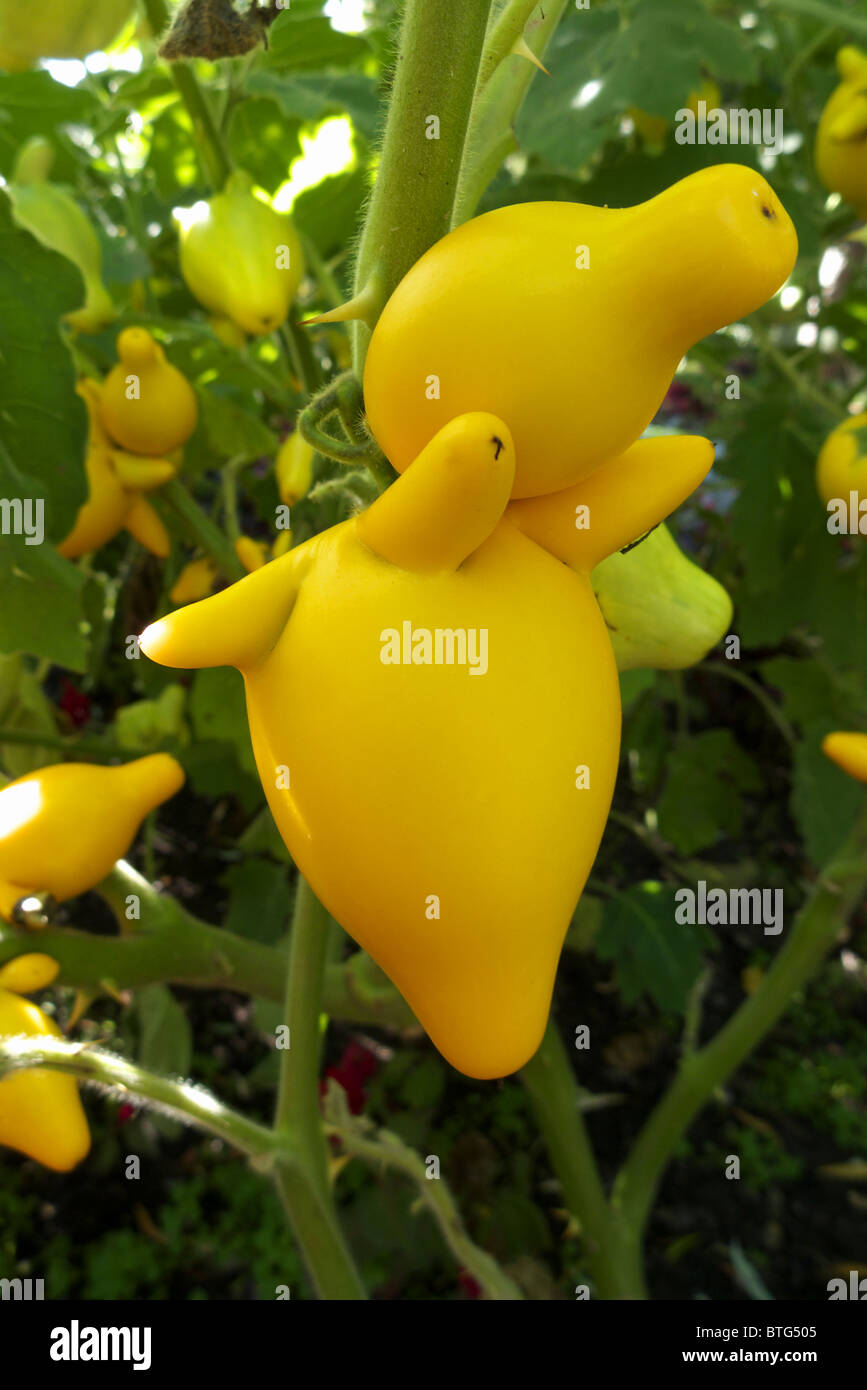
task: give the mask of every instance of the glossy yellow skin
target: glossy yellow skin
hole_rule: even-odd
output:
[[[63,316],[76,331],[95,333],[113,321],[116,311],[102,280],[102,251],[95,231],[82,209],[64,189],[47,180],[54,153],[49,143],[37,136],[21,150],[12,179],[6,190],[10,197],[16,222],[34,235],[41,244],[65,256],[78,268],[84,281],[85,301],[82,307]]]
[[[75,1080],[70,1076],[46,1070],[28,1069],[0,1079],[0,1144],[26,1154],[47,1167],[62,1172],[72,1170],[90,1150],[90,1135]],[[6,989],[0,989],[0,1037],[16,1035],[62,1037],[60,1029],[42,1010]]]
[[[132,13],[134,0],[50,0],[33,6],[23,5],[16,0],[0,0],[0,66],[8,71],[24,70],[41,58],[81,58],[112,43]]]
[[[471,220],[438,242],[414,265],[389,299],[372,335],[364,373],[364,398],[369,425],[389,460],[402,472],[445,422],[469,410],[488,410],[504,420],[514,436],[517,461],[514,497],[525,497],[560,490],[629,447],[653,417],[686,350],[700,338],[757,308],[786,280],[798,252],[794,226],[762,176],[740,165],[716,165],[688,177],[645,204],[620,210],[565,203],[530,203],[504,207]],[[589,268],[576,269],[576,247],[589,248]],[[427,399],[430,377],[439,378],[439,399]]]
[[[117,445],[133,454],[164,456],[181,447],[193,433],[199,416],[195,392],[181,372],[167,361],[164,350],[144,328],[127,328],[119,335],[117,346],[119,361],[105,379],[100,392],[100,417],[103,428]]]
[[[857,732],[834,732],[827,735],[822,742],[822,749],[825,754],[850,776],[863,782],[867,782],[867,733]]]
[[[254,195],[252,179],[242,171],[236,171],[228,178],[224,190],[208,201],[205,215],[180,226],[180,269],[189,289],[205,308],[233,322],[246,333],[257,335],[271,334],[284,323],[305,268],[300,243],[289,213],[281,213]],[[287,248],[282,254],[289,265],[278,264],[279,247]]]
[[[53,982],[59,972],[59,965],[53,958],[42,953],[29,953],[15,958],[0,968],[0,989],[22,994],[31,993],[44,988]]]
[[[174,758],[161,752],[115,768],[73,763],[52,765],[13,781],[0,790],[0,916],[9,919],[18,900],[31,894],[50,894],[60,901],[83,893],[102,880],[131,845],[145,815],[180,790],[185,776]]]
[[[729,631],[733,611],[731,599],[724,587],[687,557],[662,524],[626,554],[618,552],[603,560],[593,571],[591,581],[607,627],[618,669],[682,669],[701,661],[710,649]]]
[[[841,49],[837,55],[837,66],[841,81],[830,97],[821,115],[816,136],[814,156],[817,173],[827,189],[838,193],[853,206],[861,217],[867,216],[867,53],[852,44]]]
[[[629,107],[626,112],[632,120],[636,131],[648,146],[661,147],[664,143],[671,122],[666,118],[650,114],[637,107]],[[690,93],[684,106],[698,116],[698,103],[704,100],[708,111],[719,106],[721,95],[718,85],[711,80],[704,80],[698,90]]]
[[[202,599],[211,593],[218,577],[218,567],[210,557],[204,557],[188,563],[181,572],[170,592],[169,596],[172,602],[179,605]]]
[[[57,547],[59,553],[69,559],[97,550],[124,528],[154,554],[164,558],[170,552],[170,538],[159,516],[141,494],[159,487],[175,475],[176,468],[169,460],[131,456],[113,448],[101,424],[99,415],[100,391],[96,383],[84,378],[76,388],[88,407],[90,430],[85,466],[88,484],[88,498],[78,511],[73,529]]]
[[[861,500],[867,498],[867,413],[861,413],[845,420],[833,430],[826,440],[817,460],[816,477],[817,489],[826,505],[833,500],[842,499],[848,504],[851,490],[857,492]]]
[[[282,443],[277,455],[275,465],[275,474],[281,502],[290,507],[302,499],[308,491],[312,481],[314,450],[296,428]]]
[[[690,493],[711,466],[712,446],[702,439],[663,440],[644,441],[593,479],[559,495],[509,505],[516,455],[505,423],[481,412],[452,421],[368,511],[308,541],[215,597],[162,619],[142,634],[141,650],[161,664],[191,667],[232,664],[244,673],[251,735],[260,776],[278,827],[297,865],[328,909],[393,979],[444,1056],[465,1074],[485,1079],[513,1073],[536,1051],[545,1026],[563,936],[597,850],[609,807],[618,759],[620,716],[617,670],[588,575],[601,556],[639,534]],[[388,631],[412,630],[487,632],[488,668],[478,675],[459,662],[383,664]],[[589,506],[592,525],[576,529],[576,506]],[[589,768],[589,787],[576,788],[576,768]],[[350,712],[352,736],[335,736]]]

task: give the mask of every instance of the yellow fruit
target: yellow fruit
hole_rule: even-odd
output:
[[[267,563],[269,557],[266,545],[247,536],[241,536],[235,543],[235,552],[240,562],[248,572],[252,572],[260,568]]]
[[[63,1172],[71,1170],[87,1155],[90,1147],[90,1136],[75,1080],[71,1077],[47,1070],[29,1069],[9,1075],[0,1080],[0,1144],[24,1153],[51,1169]],[[41,1009],[4,989],[0,989],[0,1039],[21,1034],[34,1037],[62,1037],[60,1029]]]
[[[303,437],[297,427],[282,443],[278,452],[275,465],[275,472],[279,495],[283,503],[290,507],[302,499],[308,491],[312,480],[314,449]]]
[[[244,673],[251,735],[260,777],[277,824],[298,867],[328,909],[389,974],[448,1061],[472,1077],[495,1078],[520,1068],[536,1050],[545,1027],[559,951],[606,822],[618,759],[620,716],[617,670],[588,575],[597,561],[676,507],[708,471],[714,450],[705,439],[648,440],[566,493],[509,505],[516,453],[506,424],[489,414],[472,413],[450,422],[370,509],[302,544],[221,593],[160,620],[141,636],[142,651],[163,665],[191,667],[232,664]],[[594,519],[587,529],[575,525],[585,505]]]
[[[51,957],[41,953],[29,953],[15,958],[0,968],[0,988],[14,993],[29,994],[44,988],[53,982],[59,972],[59,964]]]
[[[204,557],[187,564],[181,572],[169,594],[171,601],[179,605],[204,598],[211,593],[218,575],[218,567],[210,557]]]
[[[118,35],[132,13],[134,0],[47,0],[43,3],[27,6],[16,0],[0,0],[0,66],[9,71],[23,70],[41,58],[83,58],[89,53],[105,49]]]
[[[619,671],[636,668],[681,669],[698,663],[729,629],[733,609],[726,589],[683,554],[666,527],[661,524],[628,553],[613,553],[593,570],[591,581],[607,627]]]
[[[85,463],[88,485],[88,498],[78,511],[73,528],[56,548],[61,555],[71,559],[96,550],[125,528],[152,552],[163,557],[169,554],[170,538],[159,516],[140,494],[160,486],[174,476],[177,468],[167,460],[131,456],[112,448],[100,420],[100,388],[93,380],[82,379],[76,389],[87,404],[90,422],[88,449]]]
[[[628,107],[627,114],[631,117],[636,131],[645,143],[652,146],[661,146],[664,142],[670,123],[667,118],[650,114],[637,107]],[[698,103],[704,101],[708,111],[719,107],[721,96],[719,88],[713,80],[704,80],[697,91],[690,92],[686,104],[687,109],[698,115]]]
[[[247,334],[269,335],[284,323],[304,270],[300,241],[289,213],[278,213],[269,203],[254,195],[252,178],[241,170],[229,176],[223,191],[201,206],[201,216],[186,217],[180,228],[180,269],[187,286],[200,303],[214,314],[229,319]]]
[[[858,732],[834,732],[827,735],[822,742],[822,751],[849,775],[857,780],[867,782],[867,734]]]
[[[73,198],[62,188],[47,181],[54,154],[51,144],[38,136],[21,149],[11,181],[6,190],[10,197],[16,222],[34,235],[41,244],[63,255],[77,267],[84,281],[85,299],[82,307],[65,315],[65,319],[77,332],[97,332],[115,319],[115,309],[102,280],[102,251],[96,234],[89,220]]]
[[[178,791],[184,780],[183,770],[171,756],[158,753],[115,768],[73,763],[57,764],[19,778],[0,790],[0,915],[8,918],[18,900],[31,894],[51,894],[59,901],[76,896],[99,883],[129,848],[145,815]]]
[[[142,328],[127,328],[120,334],[117,344],[119,362],[108,375],[100,391],[100,420],[111,439],[123,449],[136,454],[163,456],[184,444],[192,434],[197,424],[198,408],[195,392],[181,372],[167,361],[163,348]]]
[[[822,113],[817,130],[814,153],[816,169],[820,179],[827,189],[838,193],[853,206],[861,217],[867,216],[867,53],[852,44],[840,49],[837,55],[837,66],[841,81],[830,97]]]
[[[247,339],[246,333],[234,323],[231,319],[214,315],[209,317],[209,324],[215,336],[226,346],[233,348],[242,348],[246,345]]]
[[[861,413],[845,420],[833,430],[826,440],[819,454],[816,471],[816,484],[819,493],[825,503],[842,500],[848,509],[851,491],[857,492],[859,499],[867,499],[867,413]]]
[[[402,472],[443,425],[466,411],[487,410],[505,421],[514,436],[516,452],[515,498],[556,491],[583,477],[630,445],[654,416],[682,356],[698,339],[757,308],[784,282],[794,263],[798,244],[793,224],[761,175],[740,165],[716,165],[693,174],[643,205],[622,210],[556,202],[517,204],[486,213],[455,229],[423,255],[392,294],[372,334],[364,374],[364,397],[370,427],[388,459]]]

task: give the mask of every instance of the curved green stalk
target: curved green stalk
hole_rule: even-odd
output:
[[[375,318],[396,286],[421,255],[448,231],[491,0],[405,0],[396,68],[377,174],[359,246],[354,279],[355,295],[367,290],[375,299]],[[367,322],[353,325],[353,364],[357,377],[361,377],[370,331]]]

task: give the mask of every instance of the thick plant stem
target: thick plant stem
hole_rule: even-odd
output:
[[[125,933],[118,937],[49,926],[37,933],[0,927],[0,966],[36,948],[60,964],[59,984],[77,989],[98,991],[101,987],[117,992],[159,982],[198,988],[225,988],[255,997],[283,1002],[287,952],[244,938],[195,918],[170,897],[159,893],[124,860],[97,889],[115,914]],[[397,991],[364,953],[357,953],[345,961],[332,963],[326,968],[323,1007],[330,1015],[345,1021],[414,1030],[419,1028],[414,1016]],[[137,898],[139,919],[126,919],[127,899]]]
[[[543,55],[566,7],[567,0],[554,0],[545,4],[531,4],[526,0],[510,0],[495,24],[486,43],[480,67],[450,225],[456,227],[474,216],[479,200],[505,158],[516,148],[513,125],[531,83],[538,75],[536,67],[525,57],[512,53],[512,47],[535,11],[540,19],[532,26],[532,48],[537,56]]]
[[[733,1072],[765,1036],[789,1006],[793,995],[809,981],[867,888],[867,808],[865,804],[849,838],[821,874],[811,897],[800,911],[789,936],[755,993],[749,997],[722,1029],[705,1047],[684,1058],[675,1080],[645,1124],[615,1184],[612,1199],[614,1210],[638,1247],[662,1173],[676,1145],[715,1089]]]
[[[430,246],[448,231],[491,0],[405,0],[396,68],[379,167],[359,247],[354,284],[355,294],[372,289],[375,317],[406,272]],[[361,378],[370,329],[367,323],[353,325],[353,366]]]
[[[609,1208],[583,1118],[579,1108],[577,1087],[565,1048],[553,1023],[549,1022],[541,1047],[518,1074],[529,1095],[567,1206],[580,1222],[589,1264],[599,1296],[606,1299],[641,1299],[645,1297],[640,1265],[621,1248],[620,1233]]]
[[[342,1235],[331,1192],[327,1160],[328,1151],[319,1106],[320,1011],[328,949],[330,918],[305,881],[299,874],[291,937],[284,1014],[287,1044],[282,1051],[274,1133],[281,1146],[291,1148],[293,1164],[279,1164],[274,1175],[290,1221],[304,1253],[321,1297],[329,1299],[364,1299],[365,1292]]]
[[[221,189],[231,170],[231,163],[207,102],[191,67],[185,62],[179,61],[169,64],[173,80],[191,121],[196,149],[200,152],[204,172],[215,193]],[[142,0],[143,8],[155,40],[160,38],[168,23],[168,10],[164,0]]]
[[[19,1036],[0,1039],[0,1078],[21,1069],[34,1068],[61,1071],[83,1082],[116,1092],[118,1098],[125,1099],[132,1095],[174,1119],[212,1134],[254,1159],[267,1159],[279,1146],[273,1132],[224,1105],[211,1093],[191,1083],[160,1076],[133,1064],[118,1055],[85,1044],[52,1037]]]

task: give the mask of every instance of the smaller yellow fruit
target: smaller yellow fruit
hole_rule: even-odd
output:
[[[0,1080],[0,1143],[32,1157],[45,1166],[63,1172],[71,1170],[86,1156],[90,1148],[90,1134],[73,1077],[46,1070],[29,1069],[14,1073]],[[9,991],[0,988],[0,1038],[20,1035],[58,1038],[62,1036],[60,1029],[43,1011]]]
[[[650,114],[637,107],[629,107],[626,114],[631,118],[636,131],[644,143],[650,146],[661,147],[664,143],[670,123],[667,118]],[[704,80],[697,91],[690,92],[685,107],[697,117],[699,101],[705,102],[707,111],[719,107],[721,95],[718,85],[711,80]]]
[[[314,449],[304,438],[297,427],[282,443],[278,452],[275,465],[275,472],[278,489],[281,500],[284,504],[291,507],[306,495],[312,480]]]
[[[824,443],[817,460],[816,481],[818,491],[826,505],[834,501],[842,500],[848,508],[851,491],[856,492],[860,498],[867,499],[867,413],[861,413],[845,420],[833,430]]]
[[[29,994],[44,988],[51,984],[59,973],[59,964],[51,957],[42,953],[27,953],[13,959],[0,969],[0,988],[19,994]]]
[[[209,324],[214,334],[220,342],[227,347],[239,349],[245,347],[247,340],[247,334],[233,322],[230,318],[214,315],[209,317]]]
[[[276,211],[270,203],[256,196],[251,177],[239,169],[228,177],[223,191],[204,204],[201,217],[197,209],[182,221],[180,231],[180,270],[189,290],[208,311],[231,320],[244,332],[254,335],[269,335],[284,323],[304,270],[302,249],[290,215]]]
[[[822,742],[822,751],[844,771],[850,776],[860,781],[867,782],[867,733],[853,732],[834,732],[825,736]]]
[[[211,594],[218,574],[218,567],[212,559],[207,556],[190,562],[183,568],[169,594],[171,601],[178,605],[201,599]]]
[[[837,193],[854,207],[861,217],[867,216],[867,53],[852,44],[840,49],[837,55],[837,66],[841,81],[831,95],[822,113],[817,130],[814,153],[816,169],[820,179],[826,188]]]
[[[152,456],[164,456],[185,443],[196,428],[198,408],[195,392],[181,372],[167,361],[164,350],[144,328],[134,327],[122,331],[117,342],[119,361],[109,374],[100,391],[100,421],[113,441],[131,453]]]
[[[237,557],[249,574],[267,564],[269,558],[266,544],[246,536],[241,536],[235,543],[235,550]]]

